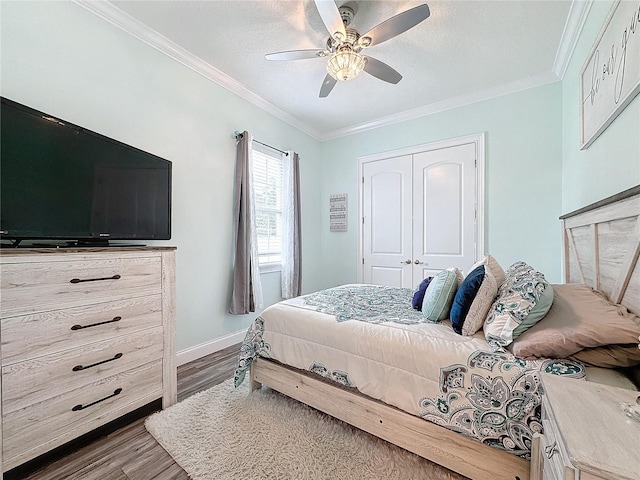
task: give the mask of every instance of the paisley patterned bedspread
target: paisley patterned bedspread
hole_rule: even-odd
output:
[[[487,444],[529,459],[532,435],[542,430],[540,416],[541,394],[540,372],[579,378],[585,377],[585,367],[577,362],[553,359],[530,361],[521,360],[508,353],[492,353],[482,331],[470,338],[456,334],[447,321],[437,324],[426,322],[422,314],[411,307],[412,290],[369,285],[345,285],[281,302],[266,309],[252,324],[243,343],[235,375],[236,386],[242,382],[253,360],[258,356],[273,359],[290,366],[311,371],[347,386],[355,387],[362,393]]]

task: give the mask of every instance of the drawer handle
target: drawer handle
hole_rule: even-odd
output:
[[[116,280],[121,278],[121,275],[117,274],[110,277],[93,278],[85,279],[74,278],[70,280],[70,283],[77,284],[75,283],[90,282],[95,281],[112,280]]]
[[[118,395],[122,392],[122,388],[117,388],[114,392],[114,393],[103,398],[93,402],[86,405],[82,405],[82,404],[77,405],[72,408],[72,411],[77,411],[82,410],[97,404],[110,398],[114,397]]]
[[[103,364],[109,362],[116,360],[122,357],[123,355],[122,353],[118,353],[112,358],[111,358],[92,364],[85,366],[80,365],[73,367],[72,371],[79,371],[83,370]]]
[[[112,320],[95,323],[94,324],[82,325],[77,324],[72,326],[70,330],[76,330],[93,327],[97,326],[116,322],[120,321],[123,317],[117,316],[112,319]]]
[[[550,459],[559,451],[557,447],[557,442],[556,440],[553,444],[545,447],[545,452],[547,456],[548,459]]]

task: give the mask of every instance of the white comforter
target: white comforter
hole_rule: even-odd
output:
[[[236,373],[236,383],[240,384],[253,359],[257,355],[276,360],[287,365],[317,373],[405,411],[524,457],[529,456],[532,434],[542,429],[540,421],[540,371],[579,377],[584,377],[584,368],[579,363],[556,360],[523,361],[508,353],[492,353],[481,331],[471,338],[456,334],[447,322],[427,323],[421,313],[411,308],[411,290],[367,285],[346,285],[278,303],[266,309],[250,328],[244,341]]]

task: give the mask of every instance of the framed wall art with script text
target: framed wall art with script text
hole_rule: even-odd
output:
[[[640,0],[618,0],[613,6],[581,72],[581,149],[587,149],[596,139],[640,92]]]

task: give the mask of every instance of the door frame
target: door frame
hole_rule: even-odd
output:
[[[364,275],[363,269],[364,251],[364,164],[371,162],[397,157],[453,147],[471,143],[475,144],[476,154],[476,166],[475,170],[476,192],[475,204],[476,216],[474,235],[474,257],[476,261],[485,253],[484,247],[485,241],[485,211],[484,207],[485,189],[485,131],[480,133],[463,136],[374,154],[358,157],[358,208],[359,214],[357,272],[357,282],[362,283]]]

